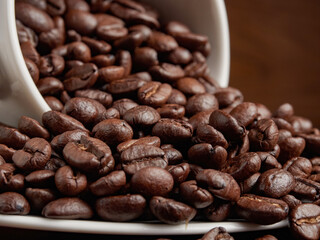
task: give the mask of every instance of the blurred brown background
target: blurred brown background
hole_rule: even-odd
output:
[[[238,88],[243,92],[246,101],[254,101],[263,103],[273,111],[281,104],[287,102],[291,103],[294,107],[296,115],[300,115],[311,119],[316,127],[320,128],[320,0],[225,0],[229,21],[231,48],[231,61],[230,86]]]

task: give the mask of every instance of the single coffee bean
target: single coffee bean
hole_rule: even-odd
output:
[[[138,104],[132,100],[127,98],[123,98],[115,101],[114,102],[112,106],[113,107],[119,111],[120,115],[120,117],[123,117],[124,113],[130,109],[135,107],[139,105]]]
[[[168,58],[169,62],[173,63],[174,64],[178,64],[182,65],[187,64],[191,61],[192,57],[192,56],[189,50],[185,48],[181,47],[177,47],[176,49],[172,51],[168,54]]]
[[[134,139],[128,140],[119,144],[117,147],[117,151],[120,153],[132,146],[139,145],[149,145],[157,147],[160,147],[160,138],[159,138],[155,136],[146,136],[148,137],[143,137],[138,139]]]
[[[121,222],[133,220],[141,216],[146,208],[146,201],[144,197],[138,194],[128,194],[126,195],[121,195],[105,197],[101,198],[97,200],[95,205],[96,211],[100,218],[104,220],[111,221]]]
[[[46,188],[50,187],[54,185],[54,180],[55,172],[51,170],[47,170],[43,169],[45,170],[37,170],[32,172],[25,177],[26,182],[32,187],[42,188]]]
[[[93,55],[106,54],[110,52],[112,47],[111,46],[111,45],[104,41],[100,40],[98,40],[84,36],[81,39],[81,41],[85,43],[90,49]]]
[[[286,137],[288,138],[283,138],[279,139],[278,143],[280,148],[280,153],[278,159],[281,163],[284,163],[289,160],[296,157],[299,157],[303,151],[306,145],[306,143],[304,139],[300,137]]]
[[[185,114],[185,109],[183,106],[176,104],[166,104],[159,108],[157,108],[157,112],[159,113],[162,118],[166,118],[181,119]]]
[[[278,118],[282,118],[283,119],[288,120],[294,115],[294,111],[293,107],[290,103],[286,103],[281,105],[280,105],[276,111],[274,112],[273,116]]]
[[[294,130],[291,124],[287,121],[281,118],[272,118],[272,119],[275,123],[280,131],[280,129],[284,129],[290,131],[292,133],[294,133]]]
[[[27,171],[39,170],[44,169],[45,166],[48,160],[50,159],[52,150],[50,144],[45,140],[41,138],[33,138],[29,140],[28,140],[24,146],[22,150],[18,150],[13,154],[12,159],[16,166],[21,169]]]
[[[14,150],[14,149],[7,146],[3,144],[0,144],[0,156],[7,162],[12,162],[12,157],[16,150]]]
[[[20,44],[21,51],[24,57],[25,58],[29,59],[34,62],[38,67],[40,63],[40,56],[39,54],[31,42],[27,41],[29,42],[24,42]]]
[[[100,68],[98,72],[99,74],[99,79],[103,80],[105,82],[109,83],[115,80],[119,80],[119,79],[123,78],[124,74],[124,68],[121,66],[105,66],[107,67]]]
[[[46,188],[45,189],[39,188],[27,188],[25,192],[26,197],[28,200],[31,206],[31,209],[34,211],[41,211],[45,205],[46,205],[50,202],[56,199],[56,194],[53,190]]]
[[[55,178],[55,184],[58,190],[63,194],[67,196],[75,196],[84,191],[87,186],[87,179],[85,175],[79,172],[74,173],[70,166],[64,166],[60,168],[56,171]]]
[[[65,166],[66,164],[62,159],[58,158],[50,158],[48,162],[47,161],[46,165],[44,169],[47,170],[57,171],[59,168]]]
[[[221,227],[216,227],[212,229],[201,238],[201,240],[216,240],[221,239],[230,240],[234,240],[234,238],[228,234],[225,228]]]
[[[24,188],[24,176],[21,174],[16,174],[16,169],[14,165],[14,164],[4,162],[4,163],[0,165],[0,190],[5,191],[22,191]]]
[[[30,206],[28,202],[23,195],[13,192],[6,192],[0,194],[0,212],[1,214],[20,215],[25,215],[29,214],[30,210]]]
[[[297,116],[292,116],[289,120],[289,121],[294,129],[295,132],[298,133],[309,133],[312,128],[312,122],[308,119],[303,117]]]
[[[272,224],[280,221],[286,218],[288,214],[289,210],[288,205],[284,201],[277,199],[264,197],[251,194],[244,194],[239,199],[236,204],[236,210],[238,215],[249,221],[260,224],[265,225]]]
[[[54,95],[59,93],[63,91],[64,87],[62,82],[58,79],[53,77],[44,77],[46,78],[41,78],[37,83],[38,90],[39,90],[42,95]]]
[[[235,107],[230,113],[230,115],[234,117],[238,122],[241,125],[246,127],[250,125],[258,116],[258,112],[257,107],[255,103],[247,102],[243,102]]]
[[[126,176],[124,171],[120,170],[118,171],[114,171],[105,176],[100,178],[96,181],[90,184],[89,189],[90,187],[90,191],[96,196],[99,196],[112,195],[118,192],[121,188],[125,186],[126,182]]]
[[[287,203],[291,211],[293,209],[297,206],[303,203],[302,202],[302,201],[296,198],[292,195],[286,194],[288,195],[283,196],[281,199]]]
[[[139,48],[135,48],[134,53],[134,62],[135,66],[139,69],[147,69],[151,67],[159,64],[157,51],[154,49],[150,47],[143,47]]]
[[[173,82],[185,76],[184,70],[178,65],[175,65],[167,63],[162,63],[159,65],[154,66],[149,69],[149,72],[152,76],[154,80],[164,82]]]
[[[201,126],[200,124],[196,131],[196,135],[194,139],[192,140],[196,143],[208,143],[214,146],[218,145],[223,147],[223,148],[227,149],[228,145],[228,143],[223,134],[211,126],[207,124],[202,124]]]
[[[180,163],[182,164],[173,165],[169,165],[166,169],[172,176],[174,180],[175,185],[179,185],[180,184],[186,180],[190,172],[190,168],[188,163]]]
[[[313,181],[312,180],[299,177],[295,177],[295,185],[293,189],[292,190],[291,194],[300,199],[305,200],[312,200],[310,201],[318,200],[320,197],[320,183]]]
[[[197,94],[189,98],[186,105],[186,112],[191,116],[196,114],[200,112],[207,111],[213,111],[218,109],[219,108],[217,99],[212,95],[208,93],[204,93],[202,94]]]
[[[113,99],[111,94],[99,90],[93,89],[87,89],[85,90],[77,90],[75,93],[75,97],[87,98],[95,100],[101,103],[106,108],[111,106]]]
[[[174,38],[169,35],[167,35],[163,33],[157,31],[153,31],[148,41],[148,46],[149,46],[155,49],[156,51],[161,52],[168,52],[173,50],[177,48],[178,46],[178,44]]]
[[[139,89],[145,85],[146,83],[145,81],[138,78],[134,78],[128,77],[129,78],[125,78],[112,81],[111,83],[107,85],[107,91],[113,94],[125,94],[134,93]]]
[[[101,68],[110,66],[114,65],[115,61],[116,60],[114,55],[110,54],[105,54],[107,55],[98,55],[91,58],[90,62],[94,63],[98,68]]]
[[[21,133],[16,129],[0,125],[0,144],[3,144],[7,146],[7,147],[11,147],[17,149],[21,149],[29,139],[29,137],[28,136]]]
[[[195,132],[195,130],[199,127],[197,126],[209,124],[209,119],[212,112],[211,110],[208,111],[200,112],[196,114],[189,118],[188,122],[191,124]]]
[[[92,218],[93,214],[93,212],[91,208],[87,203],[80,199],[75,197],[73,198],[67,197],[65,198],[61,198],[50,202],[43,208],[42,213],[43,216],[48,218],[65,219],[88,219]]]
[[[297,176],[304,178],[306,178],[310,176],[312,169],[312,165],[309,159],[301,157],[296,157],[298,158],[293,158],[289,160],[284,164],[283,169],[286,170],[292,174],[292,175]]]
[[[173,36],[180,33],[185,33],[190,32],[190,29],[184,24],[180,22],[176,21],[169,21],[165,26],[165,31],[169,34]]]
[[[290,216],[290,228],[294,235],[295,236],[300,239],[319,239],[320,237],[320,207],[314,204],[308,203],[303,204],[299,205],[291,211]]]
[[[63,71],[65,67],[65,63],[64,59],[60,56],[55,54],[48,54],[50,55],[43,56],[40,58],[39,69],[41,75],[47,77],[51,76],[55,76],[60,75]]]
[[[29,73],[35,84],[37,84],[39,79],[39,74],[40,76],[39,70],[36,64],[31,60],[27,58],[24,58],[25,63],[27,67]]]
[[[172,88],[171,94],[168,99],[166,103],[169,104],[176,104],[180,105],[185,106],[187,102],[186,96],[180,91],[174,88]]]
[[[262,172],[266,171],[270,169],[277,168],[282,168],[282,166],[277,160],[274,156],[266,152],[257,152],[261,160],[261,165],[260,172]]]
[[[24,42],[31,42],[33,46],[37,46],[38,42],[38,37],[34,31],[30,28],[26,26],[20,21],[17,18],[16,21],[16,25],[19,42],[20,44]]]
[[[123,119],[127,122],[134,128],[142,128],[151,126],[158,122],[160,118],[160,115],[154,108],[147,106],[140,105],[130,109],[123,115]]]
[[[189,95],[193,95],[205,93],[205,88],[197,79],[188,77],[184,77],[186,78],[181,78],[175,82],[177,89],[184,93],[185,94],[191,96]]]
[[[216,170],[210,169],[206,169],[204,170],[199,172],[196,176],[196,180],[200,187],[202,186],[203,187],[207,189],[215,196],[220,198],[224,200],[233,201],[237,201],[240,197],[240,188],[238,184],[231,175]]]
[[[41,126],[39,122],[33,119],[26,116],[21,116],[19,120],[18,127],[18,129],[20,132],[25,134],[31,138],[36,137],[40,137],[45,139],[48,140],[50,136],[50,133],[45,128]]]
[[[304,134],[300,136],[304,138],[306,143],[305,150],[307,152],[315,155],[319,155],[320,153],[319,147],[320,145],[320,135],[313,134],[307,135]]]
[[[257,172],[241,182],[239,184],[241,191],[242,195],[244,193],[250,193],[248,192],[252,191],[256,184],[261,174],[260,172]]]
[[[138,91],[138,97],[139,101],[143,104],[152,106],[153,107],[158,107],[166,103],[171,94],[172,88],[170,85],[165,83],[163,84],[159,82],[152,82],[154,81],[144,84]]]
[[[131,55],[129,51],[121,50],[117,53],[116,57],[116,61],[120,67],[121,66],[124,67],[125,71],[124,72],[124,77],[128,77],[126,76],[130,75],[132,68],[132,60]]]
[[[95,29],[97,25],[97,21],[95,17],[91,14],[88,12],[81,11],[77,10],[69,10],[66,15],[65,17],[66,25],[68,29],[73,29],[79,33],[85,35],[90,35]]]
[[[230,87],[226,87],[228,88],[221,88],[214,94],[215,96],[218,100],[220,109],[226,108],[230,106],[237,105],[243,101],[243,96],[241,92],[237,89]],[[271,113],[270,111],[270,115],[271,117]]]
[[[53,111],[61,112],[63,109],[63,105],[60,100],[55,97],[51,96],[45,96],[44,99],[49,106]]]

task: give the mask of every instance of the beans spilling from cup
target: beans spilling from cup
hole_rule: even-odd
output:
[[[98,1],[69,0],[53,1],[18,0],[16,4],[16,21],[19,40],[26,64],[35,84],[52,110],[43,114],[42,123],[23,115],[17,129],[0,124],[0,214],[35,214],[50,218],[69,219],[102,219],[108,221],[157,220],[170,224],[184,224],[194,220],[219,221],[242,218],[259,224],[274,224],[289,217],[291,231],[300,239],[318,239],[320,234],[320,131],[306,118],[295,115],[293,107],[286,102],[272,113],[264,104],[244,101],[243,93],[232,87],[221,88],[209,74],[206,58],[210,52],[210,45],[206,36],[194,33],[182,23],[173,21],[160,25],[157,11],[148,5],[130,0]],[[219,228],[202,239],[219,239],[214,237],[225,232]]]

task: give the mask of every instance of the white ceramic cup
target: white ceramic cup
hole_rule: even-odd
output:
[[[33,118],[41,122],[41,118],[42,114],[50,109],[37,89],[30,75],[26,66],[21,52],[17,35],[15,21],[14,0],[1,0],[0,3],[0,103],[0,122],[13,126],[17,126],[20,116],[25,115]],[[230,58],[229,36],[227,16],[225,6],[223,0],[143,0],[158,9],[160,14],[160,19],[163,23],[169,20],[177,20],[182,22],[189,26],[193,32],[208,35],[212,49],[208,62],[211,71],[211,75],[219,82],[221,86],[227,86],[229,78]]]

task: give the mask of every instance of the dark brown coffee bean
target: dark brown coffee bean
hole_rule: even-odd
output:
[[[105,107],[110,107],[110,106],[112,103],[113,99],[111,94],[99,90],[93,89],[87,89],[85,90],[77,90],[75,93],[75,97],[87,98],[95,100],[99,102]]]
[[[227,151],[222,147],[218,145],[217,145],[213,147],[211,144],[207,143],[201,143],[199,144],[193,145],[188,151],[188,158],[191,163],[194,163],[199,165],[205,168],[210,168],[220,170],[226,164],[227,158]]]
[[[211,126],[207,124],[203,124],[199,126],[196,131],[196,135],[194,139],[192,140],[196,143],[208,143],[214,146],[218,145],[223,147],[223,148],[227,149],[228,145],[228,143],[226,139],[224,138],[223,134]]]
[[[257,150],[264,151],[270,151],[274,148],[278,141],[279,137],[279,132],[277,127],[273,120],[269,119],[262,119],[257,121],[257,123],[254,128],[251,129],[248,136],[249,136],[250,144],[250,148]]]
[[[32,187],[43,188],[47,188],[53,186],[54,182],[54,180],[55,172],[51,170],[37,170],[32,172],[25,177],[26,182]]]
[[[80,199],[75,197],[73,198],[67,197],[65,198],[61,198],[50,202],[43,208],[42,213],[43,216],[48,218],[65,219],[88,219],[92,218],[93,214],[93,212],[91,208],[87,203]]]
[[[63,194],[67,196],[75,196],[77,195],[86,189],[87,185],[87,179],[85,175],[79,172],[74,172],[70,166],[64,166],[60,168],[56,171],[55,178],[55,184],[58,190]]]
[[[297,206],[301,204],[302,204],[301,200],[300,200],[296,198],[292,195],[286,194],[288,195],[283,196],[281,199],[287,203],[290,209],[291,210],[295,208]]]
[[[291,211],[289,221],[290,219],[290,228],[295,237],[299,239],[319,239],[320,237],[320,207],[314,204],[309,203],[305,203],[298,206]]]
[[[154,125],[155,123],[159,121],[160,117],[160,115],[154,108],[147,106],[140,105],[129,110],[123,115],[123,119],[127,122],[134,128],[142,128]]]
[[[39,122],[33,119],[26,116],[21,116],[18,125],[18,129],[20,132],[25,134],[31,138],[36,137],[40,137],[45,139],[48,140],[50,136],[49,132],[43,127],[41,126]]]
[[[118,171],[114,171],[105,176],[100,178],[96,181],[90,184],[89,189],[90,187],[90,191],[96,196],[99,196],[112,195],[118,192],[121,188],[125,186],[126,182],[126,176],[124,171],[120,170]]]
[[[162,168],[158,167],[145,167],[133,174],[130,183],[132,191],[140,194],[146,197],[159,196],[166,196],[172,189],[174,184],[174,180],[171,174],[166,170]]]
[[[145,85],[146,85],[146,82],[143,80],[136,78],[127,77],[129,78],[125,78],[112,81],[107,87],[107,91],[113,94],[127,94],[134,93],[139,89]]]
[[[125,113],[125,112],[137,106],[138,106],[138,104],[132,100],[127,98],[124,98],[117,100],[113,103],[112,107],[116,108],[119,112],[122,118]]]
[[[0,190],[5,191],[20,191],[24,189],[24,176],[21,174],[15,174],[16,170],[14,164],[3,162],[0,166]]]
[[[47,13],[40,9],[35,7],[32,5],[27,3],[21,2],[17,2],[15,6],[15,12],[16,18],[22,22],[22,23],[28,27],[29,27],[37,33],[46,32],[54,28],[54,24],[51,18]]]
[[[310,201],[318,200],[320,197],[320,183],[313,181],[312,180],[299,177],[295,177],[295,185],[293,189],[292,190],[291,194],[295,196],[300,199],[305,200],[312,200]]]
[[[219,108],[217,98],[216,100],[215,96],[208,93],[204,93],[202,94],[197,94],[189,98],[186,105],[186,110],[187,114],[191,116],[196,114],[200,112],[207,111],[213,111],[218,109]]]
[[[143,104],[152,106],[153,107],[158,107],[166,103],[171,94],[172,88],[169,84],[157,82],[151,81],[153,82],[148,82],[141,87],[138,91],[138,97],[139,101]]]
[[[199,78],[198,79],[199,82],[203,84],[206,90],[206,92],[214,95],[218,90],[220,87],[217,81],[211,77],[206,75],[204,76],[203,76]]]
[[[189,32],[184,32],[182,33],[176,33],[174,36],[177,41],[179,44],[179,45],[191,50],[195,50],[200,47],[204,46],[208,41],[208,37],[203,35],[193,33]]]
[[[234,178],[238,181],[242,181],[246,179],[260,170],[261,164],[261,160],[258,154],[252,152],[248,152],[239,155],[229,160],[228,159],[227,165],[228,166],[224,167],[223,171],[228,173]],[[293,180],[292,183],[294,183]]]
[[[22,42],[24,43],[20,44],[21,51],[25,59],[26,58],[32,60],[38,67],[40,63],[40,56],[36,49],[35,48],[32,44],[31,42]]]
[[[234,238],[228,234],[225,228],[221,227],[216,227],[212,229],[201,238],[201,240],[217,240],[221,239],[228,240],[234,240]]]
[[[311,121],[308,119],[303,117],[297,116],[292,116],[289,120],[289,124],[290,122],[293,128],[296,133],[306,133],[310,132],[313,126]]]
[[[119,51],[118,51],[116,56],[116,60],[119,66],[120,66],[124,67],[125,71],[124,72],[124,77],[130,75],[132,68],[132,60],[131,55],[129,51],[121,50]]]
[[[255,186],[261,174],[260,172],[257,172],[241,182],[239,184],[241,191],[242,194],[251,192]]]
[[[161,221],[168,224],[179,224],[186,223],[192,220],[196,214],[196,210],[193,208],[183,203],[175,201],[176,200],[161,197],[159,196],[154,196],[150,201],[149,205],[150,207],[151,212]]]
[[[14,149],[7,146],[3,144],[0,144],[0,156],[4,158],[3,159],[7,162],[12,162],[12,157],[16,150],[14,150]]]
[[[31,206],[31,209],[34,211],[41,211],[45,205],[46,205],[50,202],[56,199],[56,194],[53,190],[49,189],[35,188],[27,188],[25,192],[26,197],[28,200]]]
[[[111,45],[104,41],[100,40],[98,40],[84,36],[84,37],[81,38],[81,41],[85,43],[90,49],[93,55],[104,54],[106,54],[110,52],[112,47],[111,46]]]
[[[65,67],[65,63],[64,59],[60,56],[55,54],[48,54],[50,55],[43,56],[40,58],[39,69],[41,75],[46,77],[47,76],[55,76],[60,75],[63,71]]]
[[[91,51],[89,47],[84,43],[79,41],[78,41],[68,44],[67,49],[67,57],[68,59],[77,60],[81,61],[85,63],[89,62],[91,58]]]
[[[305,139],[306,144],[305,149],[306,152],[316,155],[319,155],[320,153],[319,146],[320,148],[320,135],[313,134],[307,135],[304,134],[300,136]]]
[[[139,72],[129,75],[129,76],[138,78],[143,80],[147,82],[152,81],[152,79],[151,75],[147,72],[143,71],[145,72]]]
[[[279,140],[278,142],[280,149],[280,153],[278,159],[281,163],[284,163],[289,160],[296,157],[299,157],[303,151],[306,145],[306,143],[304,139],[300,137],[288,137],[280,138],[279,136]]]
[[[261,174],[261,175],[256,184],[256,190],[260,193],[266,196],[275,198],[279,198],[288,194],[295,186],[295,181],[293,175],[289,172],[285,170],[281,169],[270,169]]]
[[[206,169],[204,170],[199,172],[196,176],[197,183],[201,186],[208,189],[213,195],[220,198],[224,200],[233,201],[237,201],[240,197],[240,188],[239,186],[232,176],[226,173],[211,169]]]
[[[55,97],[51,96],[45,96],[44,99],[50,108],[54,111],[61,112],[63,109],[63,105],[61,101]]]
[[[114,41],[120,39],[124,37],[128,34],[128,29],[121,25],[117,24],[111,24],[104,21],[105,22],[100,22],[97,27],[96,32],[99,38],[100,38],[105,41],[109,42]]]
[[[41,138],[33,138],[29,140],[28,140],[24,146],[22,150],[20,150],[16,151],[12,157],[12,159],[16,166],[26,171],[39,170],[44,169],[44,167],[51,156],[51,147],[49,143],[45,140]]]
[[[180,91],[174,88],[172,88],[171,94],[167,101],[168,104],[175,104],[182,105],[182,106],[186,105],[187,101],[187,100],[184,94]]]
[[[68,29],[72,29],[79,33],[80,34],[86,35],[90,35],[96,29],[97,25],[97,21],[95,17],[91,13],[78,10],[74,10],[74,9],[68,11],[65,17],[66,25]]]
[[[82,123],[71,117],[65,114],[55,111],[47,111],[49,112],[45,112],[42,116],[42,122],[47,129],[54,135],[58,135],[67,131],[75,130],[80,129],[78,130],[88,131],[83,125]]]
[[[157,147],[160,147],[160,138],[159,138],[155,136],[146,136],[148,137],[143,137],[138,139],[134,139],[128,140],[119,144],[117,147],[117,151],[120,153],[132,146],[139,145],[149,145]]]
[[[0,144],[3,144],[9,147],[11,147],[17,149],[21,149],[29,139],[29,137],[21,133],[16,129],[0,125]]]
[[[261,237],[254,239],[257,240],[279,240],[277,238],[272,235],[268,235],[270,234],[266,235],[265,235]]]
[[[159,167],[163,168],[167,167],[168,163],[167,159],[164,156],[164,151],[158,147],[157,147],[150,145],[132,145],[132,146],[121,152],[120,159],[121,159],[122,167],[126,173],[132,175],[141,169],[147,167]]]
[[[232,116],[237,120],[239,124],[246,127],[252,123],[258,116],[258,111],[255,103],[247,102],[243,102],[235,107],[230,113],[231,117]]]
[[[30,28],[26,26],[20,21],[16,19],[16,25],[19,42],[20,44],[24,42],[31,42],[33,46],[37,46],[38,42],[38,37],[34,31]]]
[[[101,198],[97,200],[95,206],[97,214],[104,220],[120,222],[128,221],[136,219],[142,215],[146,207],[146,201],[144,197],[138,194],[129,194],[123,195],[112,196]]]
[[[308,178],[310,175],[312,171],[312,165],[309,159],[301,157],[296,157],[298,158],[293,158],[289,160],[283,165],[283,169],[286,170],[292,174],[292,175],[304,178]]]
[[[149,69],[149,71],[152,76],[154,80],[164,82],[173,82],[179,79],[184,77],[184,75],[185,75],[183,70],[179,65],[175,65],[167,63],[161,63],[160,65],[154,66]]]
[[[192,206],[198,209],[205,208],[212,204],[214,198],[213,197],[208,191],[198,186],[195,180],[190,180],[192,181],[187,181],[180,184],[179,188],[179,192],[183,200],[185,201]]]
[[[50,30],[45,32],[41,32],[39,36],[39,40],[42,45],[51,49],[62,47],[65,42],[66,37],[65,34],[65,26],[64,19],[61,17],[57,16],[53,18],[53,20],[55,27]]]
[[[59,79],[51,77],[44,77],[46,78],[42,78],[37,82],[37,86],[39,91],[42,95],[54,95],[59,93],[63,91],[64,87],[62,82]]]
[[[171,119],[163,118],[158,121],[154,126],[152,130],[152,134],[159,137],[163,142],[171,143],[175,143],[189,139],[190,139],[193,133],[193,130],[191,125],[185,121],[177,119]]]
[[[73,91],[77,90],[91,87],[96,81],[98,77],[98,70],[96,66],[94,64],[90,63],[86,63],[81,66],[75,67],[68,71],[65,75],[64,86],[67,91]]]
[[[118,119],[107,119],[103,121],[102,121],[95,126],[92,131],[94,135],[94,137],[98,138],[103,141],[107,144],[113,146],[130,139],[132,139],[133,135],[133,131],[129,124],[126,121]]]
[[[159,64],[157,52],[155,49],[148,47],[143,47],[139,48],[136,48],[134,51],[134,63],[137,68],[142,69],[148,69],[148,68]]]
[[[280,105],[276,111],[274,112],[273,116],[277,118],[281,118],[287,120],[289,120],[294,114],[294,110],[292,105],[288,103],[286,103],[281,105]]]
[[[31,60],[27,58],[24,58],[25,63],[27,67],[29,73],[35,84],[37,84],[37,83],[39,79],[39,70],[35,63]]]
[[[263,172],[270,169],[277,168],[282,168],[282,165],[278,162],[276,158],[270,154],[266,152],[257,152],[261,160],[261,167],[260,172]]]
[[[202,78],[209,74],[209,71],[208,66],[205,60],[205,57],[199,52],[194,52],[193,55],[193,59],[195,60],[190,63],[184,68],[185,76],[193,78]],[[201,60],[199,61],[195,55],[199,55],[201,56]]]
[[[183,117],[184,117],[185,112],[185,108],[183,106],[176,104],[166,104],[161,107],[157,109],[157,111],[160,115],[163,118],[167,118],[180,119]]]
[[[53,0],[47,0],[46,3],[46,10],[51,16],[55,16],[64,14],[64,13],[66,9],[66,5],[64,0],[57,0],[59,1]]]
[[[30,206],[28,202],[25,198],[25,197],[18,193],[12,192],[6,192],[0,194],[0,212],[1,214],[20,215],[25,215],[29,214],[30,210]]]
[[[196,79],[194,78],[186,77],[184,78],[180,78],[180,79],[176,81],[176,87],[185,94],[188,95],[192,95],[205,93],[205,89],[203,85]]]
[[[190,172],[190,168],[188,163],[179,163],[181,164],[174,165],[170,165],[166,168],[167,172],[168,170],[172,176],[174,180],[175,185],[178,185],[186,180]]]
[[[99,55],[92,57],[90,61],[95,64],[98,68],[101,68],[114,65],[115,61],[116,60],[114,55],[110,54],[105,54],[107,55]]]
[[[1,153],[0,156],[0,165],[2,165],[6,163],[5,159],[1,156]]]
[[[195,132],[200,125],[204,125],[209,124],[209,119],[212,112],[213,111],[203,111],[205,112],[200,112],[196,114],[189,118],[189,121],[188,121],[192,126]]]
[[[289,212],[289,208],[287,204],[282,200],[264,197],[259,196],[251,194],[243,194],[237,202],[236,205],[237,214],[242,217],[249,221],[260,224],[265,225],[272,224],[280,221],[286,218]]]
[[[281,118],[272,118],[272,119],[275,123],[280,131],[280,129],[283,129],[290,131],[293,135],[294,131],[294,130],[291,124],[285,120]]]
[[[184,24],[180,22],[176,21],[169,21],[165,26],[165,31],[169,34],[173,36],[179,33],[185,33],[190,32],[190,29]]]
[[[47,170],[57,171],[59,168],[65,166],[66,164],[62,159],[58,158],[50,158],[48,162],[47,161],[46,165],[44,169]]]
[[[243,96],[241,92],[237,89],[230,87],[226,87],[228,88],[221,88],[215,93],[215,97],[218,99],[219,105],[220,108],[224,108],[228,107],[232,105],[241,103],[243,100]],[[271,116],[271,113],[270,114]]]
[[[237,141],[243,138],[245,134],[245,130],[244,126],[239,125],[239,124],[236,119],[232,117],[232,116],[220,110],[216,110],[211,113],[209,120],[209,124],[213,127],[219,131],[229,140]]]
[[[176,64],[182,65],[187,64],[191,61],[192,57],[192,56],[189,50],[185,48],[181,47],[177,47],[177,48],[170,52],[168,56],[168,59],[171,63]]]
[[[103,80],[103,81],[108,83],[113,81],[116,80],[123,78],[124,74],[124,68],[121,66],[109,66],[101,68],[100,68],[98,72],[99,74],[99,79]]]
[[[129,34],[115,41],[114,44],[117,48],[125,49],[129,50],[133,50],[139,47],[144,41],[148,40],[151,34],[151,29],[144,25],[136,25],[129,28]]]
[[[178,46],[178,45],[175,39],[169,35],[167,35],[163,33],[157,31],[153,31],[148,41],[148,46],[149,46],[159,52],[168,52],[173,50],[177,48]]]

